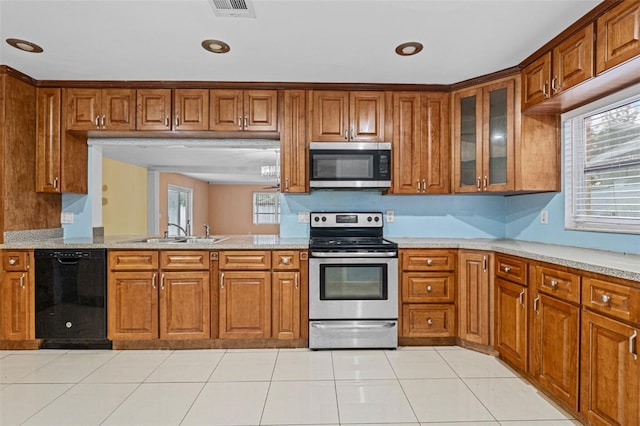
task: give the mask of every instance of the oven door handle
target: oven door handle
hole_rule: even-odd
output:
[[[361,258],[365,257],[370,258],[393,258],[397,257],[397,251],[381,252],[321,252],[311,251],[310,254],[312,257],[321,258]]]
[[[397,324],[394,322],[379,322],[381,323],[369,324],[338,324],[316,323],[311,323],[310,326],[314,328],[325,329],[369,329],[388,328],[392,328]]]

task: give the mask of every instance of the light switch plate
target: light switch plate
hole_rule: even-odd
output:
[[[64,224],[73,224],[74,220],[74,217],[73,212],[61,212],[61,223]]]
[[[310,221],[310,212],[299,212],[298,215],[298,223],[309,223]]]
[[[540,216],[540,223],[543,224],[548,224],[548,210],[542,210]]]

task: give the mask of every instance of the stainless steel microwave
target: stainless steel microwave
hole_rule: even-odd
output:
[[[310,142],[310,149],[309,176],[311,188],[342,189],[354,188],[373,189],[388,189],[391,185],[391,143],[321,142]]]

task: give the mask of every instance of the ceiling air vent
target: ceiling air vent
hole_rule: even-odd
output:
[[[255,18],[255,12],[251,0],[208,0],[216,16],[221,17],[244,18]]]

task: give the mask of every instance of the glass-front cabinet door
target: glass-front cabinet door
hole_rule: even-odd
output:
[[[514,189],[515,96],[515,79],[508,79],[497,83],[460,91],[454,94],[454,156],[455,160],[454,191],[458,193],[471,192],[502,192]]]

